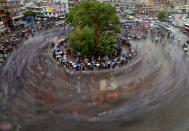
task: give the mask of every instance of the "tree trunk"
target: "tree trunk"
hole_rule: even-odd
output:
[[[102,52],[101,51],[100,37],[99,34],[99,24],[97,18],[95,16],[94,21],[96,26],[95,29],[97,41],[97,45],[98,53]]]

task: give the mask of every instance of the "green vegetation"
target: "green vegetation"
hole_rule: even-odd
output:
[[[33,16],[34,18],[37,14],[37,13],[30,10],[26,11],[24,13],[24,18],[25,18],[29,16]]]
[[[158,19],[160,20],[164,20],[166,17],[166,12],[164,11],[160,11],[158,14]]]
[[[76,29],[69,37],[70,42],[69,47],[71,47],[74,52],[80,52],[81,54],[90,55],[90,52],[95,52],[96,44],[96,40],[97,42],[94,31],[91,29],[86,27],[83,29],[79,29],[81,28]]]
[[[89,55],[93,54],[104,55],[108,54],[116,52],[115,51],[115,45],[117,41],[115,37],[115,33],[119,33],[120,31],[119,25],[120,23],[119,19],[116,13],[116,9],[114,7],[107,3],[102,3],[95,1],[93,1],[89,2],[85,1],[80,3],[80,4],[76,6],[70,11],[66,21],[71,23],[74,29],[75,29],[71,35],[69,35],[70,46],[74,52],[79,52],[83,55]]]
[[[171,10],[170,13],[171,15],[174,14],[174,10]]]

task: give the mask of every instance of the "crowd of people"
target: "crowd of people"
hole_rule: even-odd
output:
[[[134,40],[138,40],[145,39],[147,38],[148,30],[149,29],[148,26],[147,26],[142,23],[138,22],[138,23],[134,25],[133,23],[133,25],[129,25],[125,24],[121,25],[122,30],[123,34],[124,37],[130,40],[130,39]]]
[[[116,46],[117,50],[115,54],[104,57],[98,57],[94,56],[86,57],[82,57],[78,54],[76,54],[69,49],[67,47],[63,41],[57,43],[54,47],[53,56],[62,64],[66,67],[71,68],[69,69],[84,70],[96,70],[103,69],[120,67],[122,65],[128,62],[135,53],[135,52],[131,45],[129,41],[132,40],[136,40],[145,39],[148,37],[155,41],[157,43],[161,43],[163,47],[167,44],[171,43],[175,43],[179,45],[183,48],[185,54],[187,54],[189,41],[188,42],[184,42],[175,38],[175,34],[174,34],[169,30],[166,28],[162,26],[152,27],[150,27],[150,22],[148,23],[143,22],[139,22],[135,25],[120,25],[122,30],[122,34],[123,38],[121,38],[120,42],[128,47],[128,53],[123,55],[122,51],[123,45],[119,46]],[[24,30],[9,36],[9,38],[2,42],[0,42],[0,66],[5,62],[7,58],[14,49],[18,47],[19,43],[20,43],[24,40],[27,40],[30,36],[34,36],[35,34],[49,29],[53,27],[62,27],[64,23],[60,23],[50,22],[49,23],[45,23],[30,27]],[[77,58],[79,59],[74,59]]]
[[[151,26],[150,22],[139,22],[135,25],[122,25],[122,31],[124,36],[128,39],[136,40],[140,39],[146,39],[147,37],[149,38],[156,43],[162,44],[162,46],[170,45],[171,44],[181,46],[179,47],[183,48],[184,54],[187,55],[188,49],[189,41],[184,41],[177,38],[176,37],[177,34],[175,34],[170,30],[168,26],[159,24],[158,26],[151,27],[150,24]]]
[[[62,40],[54,44],[53,53],[53,57],[61,64],[65,67],[69,69],[75,70],[77,71],[92,70],[109,69],[118,68],[123,65],[129,62],[135,54],[136,53],[132,46],[127,40],[123,39],[122,42],[122,46],[116,46],[116,50],[115,54],[108,55],[103,57],[97,56],[92,55],[87,57],[88,56],[83,57],[78,53],[76,53],[72,51],[67,47],[66,40]],[[126,48],[127,49],[127,53],[122,53],[122,48]]]
[[[152,30],[152,29],[150,30],[151,36],[154,40],[156,44],[157,43],[162,44],[163,47],[167,45],[168,45],[172,44],[173,46],[176,45],[180,47],[181,49],[182,47],[185,55],[187,55],[188,51],[188,47],[189,43],[188,39],[187,41],[181,40],[182,39],[175,36],[179,34],[175,34],[167,28],[163,27],[158,27],[160,28],[156,28]]]
[[[6,37],[5,36],[9,33],[10,33],[10,32],[7,28],[6,30],[0,33],[0,38]]]
[[[61,23],[58,24],[54,23],[45,23],[47,24],[42,24],[31,27],[28,28],[24,30],[9,36],[9,38],[2,42],[0,42],[0,67],[1,67],[8,57],[13,50],[18,47],[20,43],[24,40],[27,40],[29,37],[34,36],[35,36],[36,33],[39,33],[46,30],[50,29],[50,28],[63,26],[63,24]]]

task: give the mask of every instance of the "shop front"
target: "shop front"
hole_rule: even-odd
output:
[[[33,26],[35,24],[34,17],[32,16],[28,16],[24,19],[26,19],[26,25],[29,26]]]
[[[3,23],[5,22],[0,22],[0,38],[5,36],[6,34],[7,32],[8,34],[8,29],[6,25],[6,24]]]
[[[20,26],[22,24],[19,24],[23,22],[22,18],[23,20],[23,15],[19,15],[19,16],[12,17],[12,22],[14,27]]]
[[[5,24],[3,23],[5,22],[0,22],[0,33],[4,33],[7,29]]]

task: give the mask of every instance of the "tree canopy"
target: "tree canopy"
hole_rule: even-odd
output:
[[[164,11],[160,11],[158,14],[158,19],[160,20],[164,20],[166,17],[166,12]]]
[[[69,47],[71,47],[72,48],[74,52],[80,52],[81,54],[90,55],[90,52],[94,52],[96,47],[96,40],[97,42],[94,31],[89,28],[85,27],[84,28],[84,29],[77,28],[72,34],[72,36],[71,34],[69,38],[70,42]]]
[[[25,18],[29,16],[33,16],[34,17],[38,14],[36,12],[29,10],[27,11],[25,11],[24,14],[24,18]]]
[[[171,15],[175,13],[174,10],[171,10],[170,13]]]
[[[71,48],[82,53],[83,55],[87,55],[91,54],[96,53],[103,55],[107,54],[109,52],[113,52],[115,49],[115,45],[117,42],[115,38],[114,37],[115,33],[119,33],[120,31],[119,24],[120,22],[118,16],[117,16],[115,7],[114,7],[107,3],[101,3],[96,1],[92,1],[88,2],[89,1],[84,1],[77,5],[70,11],[66,20],[66,21],[71,23],[71,24],[74,28],[75,29],[71,35],[69,35],[69,39],[71,43]],[[82,47],[85,45],[85,47],[91,47],[87,49]],[[90,39],[92,40],[87,40]]]

